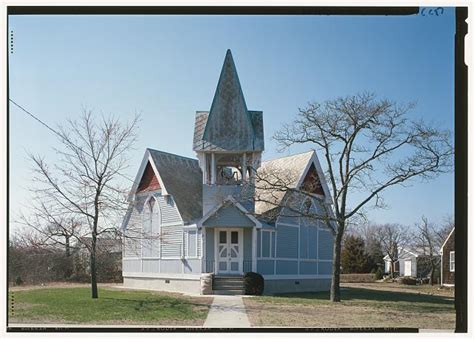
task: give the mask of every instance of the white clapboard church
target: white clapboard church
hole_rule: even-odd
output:
[[[247,272],[258,272],[265,278],[265,293],[329,290],[331,280],[333,236],[331,225],[324,217],[331,213],[332,200],[316,154],[312,151],[262,162],[261,157],[264,150],[263,112],[247,109],[231,52],[228,49],[210,111],[196,111],[193,148],[198,159],[189,158],[153,149],[146,150],[129,197],[130,204],[122,225],[124,233],[123,278],[125,287],[200,293],[200,279],[203,273],[213,273],[216,280],[232,276],[233,282]],[[284,175],[288,189],[272,189],[268,187],[278,175]],[[305,217],[309,214],[320,215],[322,219]],[[303,196],[297,191],[311,186]],[[298,214],[299,209],[310,213]],[[218,288],[225,288],[225,283]]]

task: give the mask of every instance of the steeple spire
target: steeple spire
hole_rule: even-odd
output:
[[[203,140],[210,143],[223,150],[232,151],[249,151],[254,149],[254,131],[251,118],[247,108],[235,66],[231,51],[227,50],[217,87],[208,118],[203,136]]]

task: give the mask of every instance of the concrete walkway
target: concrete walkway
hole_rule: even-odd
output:
[[[207,318],[203,326],[206,327],[233,328],[242,327],[250,327],[250,325],[242,298],[242,296],[234,295],[214,295],[214,299]]]

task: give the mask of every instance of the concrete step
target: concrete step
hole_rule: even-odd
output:
[[[216,290],[233,289],[243,289],[243,285],[241,284],[217,284],[213,285],[213,289]]]
[[[232,290],[215,290],[213,291],[214,295],[244,295],[244,290],[240,289],[234,289]]]

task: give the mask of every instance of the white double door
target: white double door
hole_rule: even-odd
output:
[[[217,258],[216,263],[216,268],[217,274],[242,274],[243,270],[243,233],[241,229],[235,229],[229,228],[223,229],[215,228],[216,250],[215,257]]]

